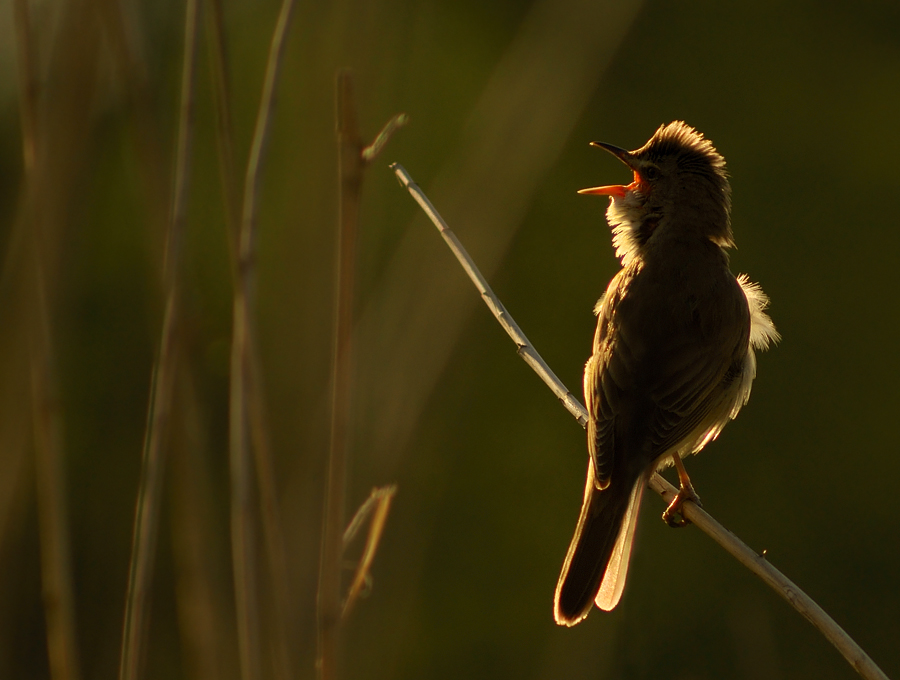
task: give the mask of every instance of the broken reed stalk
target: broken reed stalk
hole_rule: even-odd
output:
[[[374,550],[366,551],[347,604],[342,604],[341,584],[346,486],[346,472],[350,427],[352,367],[352,343],[355,259],[362,186],[365,168],[383,147],[394,132],[406,122],[406,116],[402,114],[392,117],[369,147],[364,145],[359,130],[350,71],[338,71],[336,87],[336,110],[339,163],[339,217],[335,279],[335,304],[333,336],[331,418],[327,484],[323,521],[322,544],[317,600],[317,673],[320,680],[333,680],[339,676],[339,643],[341,619],[358,593],[367,572]],[[376,547],[380,529],[373,533],[370,528],[370,537],[374,537]],[[392,491],[383,505],[385,515]]]
[[[180,263],[189,181],[193,125],[197,43],[198,39],[199,0],[188,0],[186,4],[184,47],[179,118],[172,197],[166,241],[163,276],[166,301],[160,343],[154,367],[145,435],[132,547],[119,673],[120,680],[137,680],[140,674],[149,618],[149,597],[159,528],[165,460],[165,450],[179,350],[178,343],[180,304]]]
[[[271,128],[278,82],[284,55],[287,34],[295,4],[294,0],[283,0],[270,43],[261,97],[245,175],[240,229],[237,241],[237,277],[233,307],[230,398],[230,449],[232,554],[241,676],[242,680],[258,680],[262,675],[256,538],[252,489],[251,450],[254,438],[248,427],[248,416],[259,403],[258,374],[252,355],[255,316],[254,297],[256,253],[255,248],[259,192]],[[263,492],[259,495],[268,511],[262,518],[273,518],[276,505],[270,460],[258,458],[269,454],[256,445],[257,479]],[[288,657],[282,629],[276,644],[281,672],[287,673]],[[276,533],[280,537],[280,527],[268,525],[269,544]],[[283,602],[275,606],[280,613]]]
[[[756,553],[694,503],[689,501],[684,504],[685,517],[706,533],[773,589],[807,619],[836,647],[855,670],[866,680],[888,680],[887,676],[843,629],[807,595],[762,556]],[[465,249],[421,189],[402,166],[395,163],[390,166],[401,184],[405,187],[437,228],[478,290],[488,307],[516,344],[520,356],[535,370],[566,408],[584,428],[587,422],[587,413],[584,407],[561,382],[529,342],[490,287]],[[656,472],[647,484],[669,503],[677,491]]]
[[[360,507],[345,531],[343,537],[342,546],[345,551],[354,538],[363,522],[371,516],[366,542],[355,573],[342,608],[341,619],[346,620],[363,589],[369,580],[369,572],[375,556],[386,522],[392,501],[397,489],[396,484],[373,489],[369,497]]]

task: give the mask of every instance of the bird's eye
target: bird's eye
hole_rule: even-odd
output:
[[[640,170],[640,175],[646,180],[651,182],[657,180],[660,176],[660,172],[658,168],[652,165],[648,165]]]

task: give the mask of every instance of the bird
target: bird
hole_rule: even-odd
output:
[[[593,187],[578,193],[610,197],[606,217],[612,232],[612,243],[621,266],[595,307],[597,322],[592,351],[584,372],[589,460],[581,512],[554,594],[554,619],[559,625],[574,626],[587,616],[594,605],[609,612],[619,603],[625,584],[643,492],[652,473],[674,463],[679,477],[679,492],[662,517],[672,527],[687,525],[681,506],[687,501],[700,502],[681,459],[713,441],[748,400],[757,369],[755,350],[765,350],[781,338],[766,310],[770,302],[759,285],[730,271],[727,249],[735,247],[731,224],[731,190],[724,158],[704,135],[680,120],[660,126],[646,144],[632,152],[604,142],[590,143],[614,155],[634,173],[631,184]]]

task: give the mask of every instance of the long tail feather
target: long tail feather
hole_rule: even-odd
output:
[[[556,589],[554,604],[555,621],[560,625],[573,626],[586,617],[595,601],[601,609],[610,610],[616,606],[624,588],[641,499],[645,485],[643,476],[631,483],[626,480],[614,480],[610,486],[602,491],[596,489],[593,482],[593,464],[589,463],[583,504],[576,530],[568,551]]]

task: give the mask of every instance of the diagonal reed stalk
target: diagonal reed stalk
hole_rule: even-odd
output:
[[[193,129],[195,68],[198,36],[199,0],[187,0],[179,119],[172,195],[166,241],[163,277],[166,300],[160,343],[153,372],[133,537],[119,673],[120,680],[138,680],[143,662],[149,619],[149,595],[151,586],[160,519],[166,444],[178,358],[178,319],[180,308],[180,263],[188,190]]]
[[[257,482],[260,488],[262,516],[274,586],[282,632],[276,642],[281,673],[289,673],[289,660],[284,638],[284,590],[286,586],[286,573],[271,460],[262,422],[263,412],[258,363],[255,358],[254,325],[255,246],[259,192],[263,165],[267,149],[278,81],[289,27],[295,4],[294,0],[283,0],[270,45],[261,98],[244,180],[243,197],[237,246],[237,276],[233,306],[230,400],[230,442],[232,554],[241,676],[245,680],[256,680],[262,676],[259,629],[259,602],[252,487],[251,447],[256,453]],[[225,82],[224,40],[217,40],[213,67],[222,88]],[[228,133],[220,122],[220,146],[225,154],[230,153],[224,140]],[[227,109],[227,93],[223,90],[218,96],[221,116]],[[233,179],[226,178],[226,192]]]
[[[797,586],[767,561],[766,557],[756,553],[694,503],[685,502],[685,517],[711,537],[774,590],[818,629],[838,650],[858,673],[867,680],[888,680],[886,675],[845,631],[816,603]],[[587,413],[584,407],[562,383],[540,356],[497,297],[466,250],[421,189],[402,166],[395,163],[391,167],[403,187],[407,189],[436,227],[478,290],[489,309],[517,346],[519,355],[533,368],[583,428],[587,422]],[[648,485],[668,503],[674,498],[676,490],[658,474],[654,474]]]

